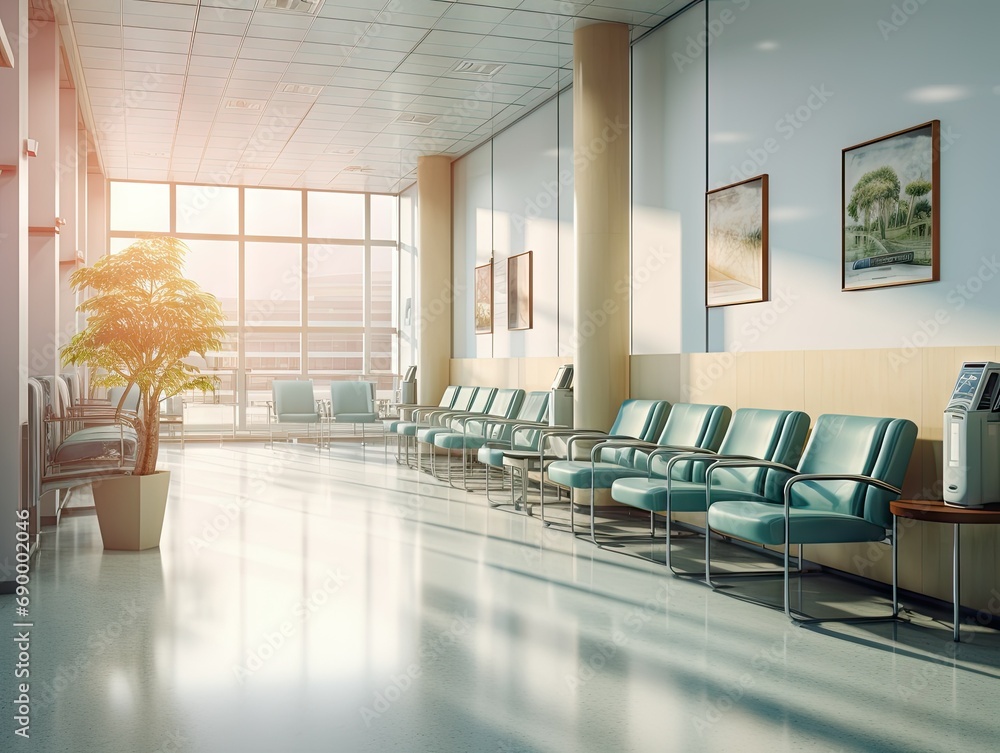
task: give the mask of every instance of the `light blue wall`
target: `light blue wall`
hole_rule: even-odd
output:
[[[542,106],[453,164],[453,283],[457,292],[453,312],[453,356],[457,358],[487,358],[572,356],[572,335],[574,311],[573,228],[572,94],[570,89]],[[528,251],[533,252],[533,329],[511,331],[507,329],[506,274],[508,257]],[[474,268],[489,262],[491,251],[494,259],[494,332],[477,336],[473,331]]]
[[[643,221],[635,220],[633,265],[639,271],[649,238],[663,237],[681,254],[669,264],[663,285],[636,286],[634,311],[641,320],[659,303],[669,314],[659,331],[637,322],[633,338],[638,353],[702,350],[693,324],[704,321],[703,256],[704,191],[766,171],[770,185],[771,302],[712,309],[707,320],[710,351],[901,347],[911,344],[941,346],[996,343],[1000,316],[1000,286],[992,221],[996,200],[993,173],[1000,162],[1000,142],[994,133],[1000,117],[1000,82],[994,30],[1000,26],[1000,4],[993,0],[710,0],[707,20],[703,2],[638,43],[634,49],[635,112],[634,167],[636,212],[646,211]],[[852,292],[841,292],[841,149],[934,119],[941,120],[941,282]],[[708,128],[698,134],[707,104]],[[707,22],[711,45],[701,45]],[[707,144],[707,161],[697,162]]]

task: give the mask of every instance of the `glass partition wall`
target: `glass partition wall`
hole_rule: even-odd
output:
[[[378,397],[390,397],[399,368],[398,319],[399,254],[398,249],[398,198],[388,195],[284,189],[113,181],[110,185],[110,252],[120,251],[137,238],[169,233],[189,245],[186,274],[219,299],[226,314],[227,341],[219,352],[193,362],[220,379],[216,395],[187,395],[187,400],[232,405],[231,419],[240,430],[264,426],[274,378],[313,378],[318,397],[328,396],[330,381],[363,379],[376,382]]]

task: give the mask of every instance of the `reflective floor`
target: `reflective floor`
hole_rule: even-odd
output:
[[[951,643],[948,616],[919,607],[910,624],[809,628],[792,626],[781,613],[716,593],[696,583],[666,576],[662,566],[600,549],[518,514],[488,508],[481,493],[470,495],[382,459],[381,448],[336,447],[327,455],[303,446],[189,444],[163,448],[160,461],[172,471],[171,494],[161,548],[142,553],[103,552],[95,516],[71,515],[47,535],[31,575],[31,739],[13,739],[15,645],[8,637],[0,648],[2,750],[127,752],[178,751],[477,751],[804,751],[841,752],[998,750],[1000,632],[969,628],[961,645]],[[885,605],[870,593],[827,575],[803,580],[803,596],[817,611],[857,599],[859,610]],[[6,636],[17,619],[11,597],[1,597],[0,612]],[[777,583],[756,583],[753,595],[780,599]],[[679,542],[677,552],[697,555],[700,539]]]

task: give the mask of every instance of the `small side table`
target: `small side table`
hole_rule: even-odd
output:
[[[968,508],[946,505],[941,500],[897,500],[889,503],[892,515],[934,523],[953,524],[953,641],[960,641],[960,554],[960,526],[964,524],[1000,524],[1000,506],[995,505],[978,508]]]

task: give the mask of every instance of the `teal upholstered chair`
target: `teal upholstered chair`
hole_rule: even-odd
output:
[[[743,460],[721,461],[707,470],[707,533],[715,532],[758,544],[783,547],[784,611],[789,618],[799,622],[868,620],[872,618],[811,618],[800,609],[792,610],[790,591],[790,547],[799,544],[799,565],[802,561],[802,544],[883,542],[888,539],[892,548],[892,615],[887,619],[895,619],[898,613],[897,588],[897,554],[895,522],[888,503],[898,498],[917,434],[917,426],[910,420],[842,415],[824,415],[819,417],[796,469],[772,462]],[[782,472],[769,478],[763,499],[733,499],[723,491],[712,492],[713,476],[734,469],[767,469]],[[706,535],[706,582],[714,587],[711,570],[711,535]]]
[[[449,385],[444,391],[439,402],[436,406],[420,405],[396,405],[401,411],[408,412],[411,416],[414,411],[424,408],[435,408],[446,409],[451,408],[459,392],[459,387],[456,385]],[[384,453],[387,457],[387,441],[389,436],[395,436],[397,445],[397,463],[398,461],[398,439],[399,435],[396,431],[397,427],[410,422],[404,419],[391,419],[383,422]]]
[[[575,491],[585,489],[590,489],[590,521],[591,539],[597,545],[596,528],[595,495],[596,489],[610,489],[615,479],[648,476],[650,464],[649,452],[671,450],[675,452],[697,450],[716,451],[720,445],[732,414],[727,406],[679,403],[672,406],[662,430],[653,442],[611,439],[598,442],[591,450],[589,460],[565,460],[552,462],[547,469],[550,481]],[[691,478],[691,468],[689,463],[674,467],[674,473],[685,481]]]
[[[365,425],[379,423],[378,414],[374,406],[374,383],[363,381],[351,382],[335,381],[330,384],[331,393],[330,416],[335,423],[351,424],[355,427],[360,424],[363,442],[365,435]]]
[[[574,460],[573,450],[575,445],[582,442],[612,439],[623,439],[651,443],[660,435],[666,422],[670,407],[669,402],[658,400],[628,399],[623,402],[609,431],[605,432],[582,429],[550,429],[541,431],[538,459],[540,467],[547,470],[554,462]],[[631,447],[607,447],[599,459],[609,463],[618,463],[619,459],[629,457],[634,451]],[[539,504],[541,521],[545,524],[544,503],[545,470],[543,471]],[[565,439],[565,453],[552,455],[553,440]],[[575,532],[574,505],[570,503],[570,530]],[[584,464],[589,468],[589,462]]]
[[[413,420],[398,423],[393,429],[398,439],[402,437],[406,445],[406,453],[407,463],[409,463],[409,449],[411,441],[415,439],[419,429],[438,424],[438,420],[449,413],[463,413],[468,412],[478,391],[478,387],[462,386],[458,388],[450,407],[446,409],[439,406],[416,408],[412,414]]]
[[[461,422],[464,418],[482,416],[488,413],[497,392],[496,388],[478,387],[467,410],[436,411],[425,418],[430,424],[417,428],[416,433],[417,459],[417,468],[421,469],[421,444],[430,444],[431,462],[430,472],[435,476],[434,461],[434,443],[436,435],[449,433],[461,429]]]
[[[129,389],[128,394],[122,406],[122,410],[137,411],[140,398],[140,393],[138,385],[133,384]],[[116,386],[108,388],[108,399],[111,406],[117,408],[125,392],[125,386]]]
[[[317,449],[322,442],[322,416],[317,406],[314,390],[313,380],[272,380],[272,401],[273,415],[269,425],[269,435],[271,447],[273,448],[273,432],[275,424],[289,424],[306,425],[310,436],[312,425],[317,424],[320,430],[320,439]]]
[[[650,536],[655,535],[655,514],[665,512],[666,532],[666,565],[678,575],[702,575],[698,573],[681,573],[674,570],[671,561],[671,515],[676,512],[704,512],[706,508],[706,473],[711,464],[724,459],[759,459],[789,465],[798,463],[807,435],[810,421],[808,415],[798,411],[768,410],[741,408],[735,412],[717,453],[704,450],[696,453],[676,453],[666,449],[656,450],[646,455],[648,473],[642,477],[622,478],[614,481],[611,488],[612,498],[616,501],[650,513]],[[772,477],[776,472],[761,468],[740,468],[721,473],[714,479],[730,499],[763,499],[769,473]]]
[[[546,391],[533,391],[526,395],[515,415],[511,419],[484,418],[484,433],[487,437],[487,442],[477,450],[477,458],[486,468],[486,491],[488,503],[495,506],[489,494],[490,468],[497,468],[501,470],[501,489],[505,474],[503,462],[503,454],[505,450],[524,452],[537,452],[541,430],[548,427],[546,421],[550,393]],[[512,498],[514,493],[512,479],[511,486]]]
[[[434,447],[445,450],[448,456],[447,479],[451,484],[451,459],[452,451],[460,450],[462,454],[462,473],[463,479],[462,488],[468,490],[468,480],[467,469],[469,458],[469,450],[477,450],[490,439],[487,429],[496,426],[490,424],[491,419],[507,420],[517,415],[525,395],[524,389],[499,389],[495,393],[485,414],[477,415],[471,411],[468,415],[451,418],[451,431],[438,431],[433,436]]]

